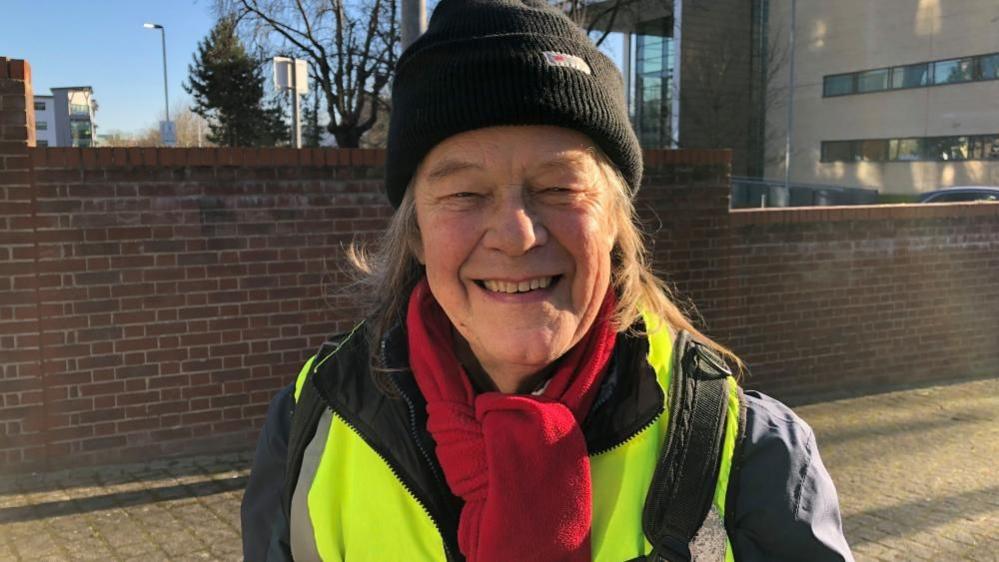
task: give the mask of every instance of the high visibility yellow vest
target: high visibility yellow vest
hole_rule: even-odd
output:
[[[448,559],[445,544],[437,524],[414,494],[407,489],[388,464],[346,421],[327,407],[304,454],[290,507],[290,538],[292,554],[296,560],[351,561],[442,561]],[[647,492],[666,437],[668,408],[664,406],[663,413],[629,440],[611,449],[590,456],[593,505],[592,513],[591,548],[593,561],[620,562],[647,555],[652,549],[643,532],[642,515]],[[733,553],[724,528],[725,504],[739,418],[739,402],[737,382],[729,376],[729,396],[721,458],[712,509],[691,546],[695,562],[733,562]],[[668,329],[648,330],[648,359],[665,397],[669,388],[673,347]],[[298,377],[295,392],[296,402],[317,357],[306,362]],[[656,320],[646,317],[646,326],[658,326]]]

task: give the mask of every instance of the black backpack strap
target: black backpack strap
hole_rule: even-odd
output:
[[[731,371],[722,359],[705,345],[693,341],[689,333],[681,330],[674,349],[668,401],[669,415],[667,437],[647,495],[643,513],[643,529],[653,549],[647,560],[678,562],[691,561],[690,542],[703,524],[711,506],[719,470],[729,393],[728,380]]]

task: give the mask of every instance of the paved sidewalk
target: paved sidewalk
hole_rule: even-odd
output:
[[[252,458],[248,453],[201,457],[113,467],[79,469],[0,480],[0,561],[111,560],[241,560],[239,506]]]
[[[836,480],[840,493],[846,531],[858,561],[919,560],[999,561],[999,487],[996,468],[999,449],[999,378],[808,405],[796,410],[815,428],[824,461]],[[0,477],[0,560],[240,560],[239,504],[251,457],[248,453],[153,462],[148,464],[64,471],[32,476]]]
[[[815,428],[822,457],[839,490],[846,534],[858,561],[999,561],[999,378],[974,382],[891,393],[805,406],[796,410]]]

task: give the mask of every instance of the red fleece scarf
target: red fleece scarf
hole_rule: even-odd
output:
[[[414,290],[409,301],[407,322],[410,364],[417,384],[427,401],[428,428],[437,445],[436,452],[452,492],[465,500],[458,527],[459,547],[469,562],[545,560],[590,561],[591,489],[589,458],[580,425],[595,398],[598,384],[613,351],[615,336],[610,319],[616,301],[610,290],[592,327],[580,342],[558,361],[555,372],[541,396],[488,392],[476,395],[453,350],[452,326],[423,279]]]

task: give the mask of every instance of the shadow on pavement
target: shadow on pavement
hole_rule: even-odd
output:
[[[0,524],[29,521],[52,517],[73,515],[109,509],[133,506],[185,498],[209,496],[245,488],[248,477],[243,476],[222,480],[206,480],[199,482],[100,495],[68,500],[46,502],[30,505],[0,509]]]
[[[61,489],[70,490],[74,488],[100,485],[109,487],[140,482],[149,482],[171,478],[177,478],[249,469],[252,462],[252,451],[248,451],[210,456],[206,455],[157,460],[147,463],[142,463],[64,468],[48,472],[0,475],[0,497],[30,493],[38,493]]]
[[[940,497],[896,504],[851,514],[844,517],[844,527],[848,529],[868,525],[874,520],[884,521],[897,530],[897,535],[908,534],[949,523],[960,518],[965,518],[995,509],[995,498],[999,496],[999,485],[986,488]],[[869,537],[859,539],[848,535],[851,545],[864,544],[873,540]],[[945,503],[952,507],[944,509],[936,504]],[[913,513],[918,513],[919,517],[914,517]]]
[[[895,434],[913,434],[927,432],[939,429],[956,429],[959,425],[994,420],[995,414],[988,409],[964,411],[942,416],[936,413],[933,417],[918,419],[905,419],[877,425],[869,425],[838,430],[817,432],[817,439],[819,444],[824,447],[864,439],[873,439]]]

